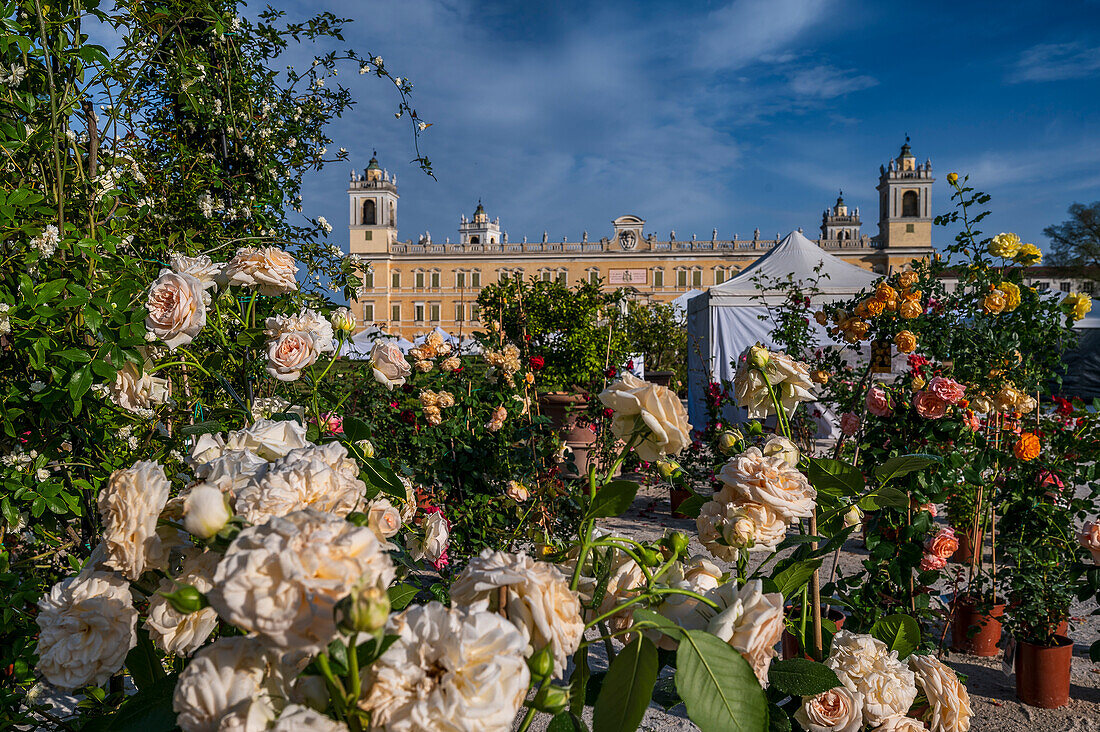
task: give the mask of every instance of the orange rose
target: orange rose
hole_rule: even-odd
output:
[[[983,308],[987,313],[996,315],[1004,311],[1007,305],[1007,299],[1004,292],[1000,290],[995,289],[988,293],[983,300]]]
[[[867,307],[866,300],[862,302],[858,303],[854,309],[853,314],[856,318],[861,318],[867,316]]]
[[[858,319],[854,319],[848,322],[848,331],[858,339],[865,337],[869,329],[869,325],[866,321]]]
[[[896,299],[897,293],[894,288],[885,283],[880,283],[876,289],[875,299],[884,304],[886,304]]]
[[[822,384],[828,383],[829,378],[829,373],[823,370],[816,370],[811,375],[811,381],[815,383]]]
[[[880,315],[883,311],[885,307],[884,303],[876,299],[872,299],[866,302],[866,308],[869,315],[873,317]]]
[[[816,322],[821,325],[826,325],[828,321],[827,316],[824,311],[817,311],[814,315]]]
[[[949,527],[944,527],[937,534],[929,539],[926,547],[928,552],[933,555],[942,559],[947,559],[951,557],[959,547],[959,542],[953,529]]]
[[[898,313],[900,317],[908,319],[916,318],[923,313],[923,309],[918,299],[912,299],[907,297],[899,306]]]
[[[915,350],[917,342],[917,336],[907,330],[903,330],[895,336],[894,343],[900,353],[911,353]]]
[[[1038,457],[1040,453],[1041,445],[1039,438],[1034,434],[1029,432],[1025,432],[1020,435],[1013,449],[1015,455],[1019,460],[1029,461]]]
[[[898,284],[901,288],[906,289],[910,288],[918,282],[918,276],[915,272],[909,271],[905,271],[898,275]]]

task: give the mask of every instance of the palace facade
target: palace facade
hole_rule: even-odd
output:
[[[520,276],[575,283],[579,280],[602,281],[605,288],[629,287],[637,299],[667,302],[691,289],[705,289],[728,280],[776,245],[781,237],[762,238],[758,228],[751,238],[720,239],[715,228],[708,240],[678,239],[673,231],[664,240],[645,228],[645,220],[633,214],[612,219],[610,232],[592,241],[586,231],[580,241],[551,241],[544,231],[540,241],[512,241],[501,228],[499,218],[490,219],[480,201],[472,217],[461,216],[456,241],[434,242],[429,234],[401,242],[397,235],[398,182],[373,157],[362,174],[353,171],[348,189],[350,252],[371,266],[363,272],[363,287],[352,307],[362,326],[374,324],[389,332],[410,338],[439,326],[454,334],[480,327],[476,299],[482,287],[502,278]],[[842,196],[823,213],[818,244],[824,250],[874,272],[890,273],[932,253],[931,163],[918,164],[906,140],[898,156],[880,168],[878,233],[873,237],[863,233],[859,210],[848,206]]]

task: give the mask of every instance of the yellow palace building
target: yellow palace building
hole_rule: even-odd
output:
[[[758,228],[751,238],[719,239],[716,228],[708,240],[678,239],[673,231],[664,239],[645,229],[645,220],[633,214],[617,216],[604,236],[591,241],[586,231],[580,241],[551,241],[546,233],[536,242],[510,240],[497,218],[491,219],[479,201],[472,218],[461,216],[456,240],[434,241],[428,233],[415,240],[398,240],[397,213],[399,195],[396,180],[373,157],[362,174],[353,171],[348,189],[350,253],[371,266],[363,272],[364,285],[352,307],[362,326],[375,324],[388,332],[411,338],[438,326],[454,334],[480,327],[476,300],[481,288],[502,278],[519,276],[571,282],[601,279],[606,288],[628,287],[637,299],[667,302],[691,289],[703,289],[725,282],[777,244],[780,237],[762,239]],[[879,273],[889,273],[932,254],[931,163],[918,164],[906,140],[898,156],[880,168],[878,233],[872,237],[862,233],[859,209],[847,206],[842,196],[823,213],[817,246],[854,264]]]

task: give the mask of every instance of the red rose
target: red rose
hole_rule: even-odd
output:
[[[541,356],[533,356],[528,359],[529,367],[532,371],[536,371],[540,370],[544,367],[545,363],[545,359]]]

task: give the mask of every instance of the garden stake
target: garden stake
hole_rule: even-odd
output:
[[[811,578],[813,640],[812,655],[815,661],[822,661],[822,636],[821,613],[820,582],[819,570],[815,569]],[[817,514],[816,506],[810,518],[810,531],[813,536],[817,536]],[[818,542],[814,540],[811,544],[811,550],[816,551],[818,547]]]

